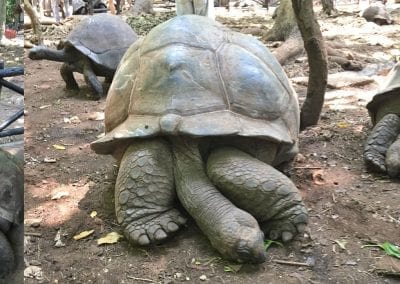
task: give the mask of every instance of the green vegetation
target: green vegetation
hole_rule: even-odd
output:
[[[12,23],[14,20],[14,16],[15,6],[17,2],[17,0],[6,0],[6,23]]]

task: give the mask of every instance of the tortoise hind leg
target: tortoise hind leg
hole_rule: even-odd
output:
[[[364,160],[368,169],[379,172],[386,172],[385,159],[387,150],[391,144],[395,141],[396,137],[400,132],[400,117],[394,114],[387,114],[377,123],[369,135],[365,145],[364,152]]]
[[[263,231],[272,239],[282,238],[283,241],[289,241],[296,235],[304,232],[308,219],[308,215],[307,210],[296,187],[289,178],[271,166],[235,148],[224,147],[214,150],[210,155],[207,162],[207,171],[210,178],[223,194],[237,206],[250,213],[258,220]]]
[[[260,229],[258,224],[254,217],[247,212],[238,208],[218,191],[207,176],[204,170],[203,162],[198,147],[198,142],[194,139],[171,138],[173,145],[173,152],[175,163],[174,168],[177,194],[182,204],[195,220],[197,224],[210,241],[214,248],[218,250],[225,258],[240,262],[260,263],[265,261],[266,255],[263,243],[263,239],[264,235]]]
[[[64,63],[61,68],[60,71],[62,77],[66,84],[66,89],[69,90],[74,91],[78,91],[79,89],[79,87],[73,75],[74,70],[75,72],[75,67],[72,65],[68,63]]]
[[[90,62],[89,60],[85,58],[86,59],[81,59],[84,60],[83,67],[83,73],[86,84],[91,87],[94,91],[94,93],[95,99],[99,100],[104,94],[104,92],[103,87],[101,83],[94,72]]]
[[[173,208],[176,196],[174,188],[174,182],[171,151],[168,145],[162,140],[146,140],[142,141],[135,141],[135,144],[129,146],[125,152],[121,162],[115,188],[115,203],[117,219],[124,229],[125,235],[130,242],[141,245],[147,245],[151,243],[157,243],[165,239],[172,233],[178,230],[186,221],[177,209]]]

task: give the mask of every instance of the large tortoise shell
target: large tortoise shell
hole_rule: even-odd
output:
[[[299,126],[299,109],[297,97],[282,68],[272,54],[255,38],[232,31],[218,23],[205,17],[193,15],[185,15],[176,17],[156,27],[142,40],[138,40],[128,49],[119,66],[107,97],[105,116],[106,135],[92,144],[92,148],[98,153],[111,154],[120,142],[135,138],[143,138],[161,135],[216,136],[231,135],[264,138],[278,143],[295,144],[297,139]]]

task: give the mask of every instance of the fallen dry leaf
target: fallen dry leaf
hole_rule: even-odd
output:
[[[55,148],[57,150],[65,150],[66,149],[65,146],[57,144],[56,144],[52,146],[54,147],[52,148]]]
[[[63,198],[61,197],[65,197],[69,196],[69,192],[65,191],[57,191],[59,192],[54,192],[52,195],[51,199],[53,200],[57,200]]]
[[[346,122],[342,121],[343,122],[338,122],[337,125],[339,128],[348,128],[349,126],[350,125]]]
[[[45,163],[56,163],[56,159],[52,158],[45,157],[44,160]]]
[[[323,176],[323,170],[316,170],[312,172],[312,180],[313,180],[315,184],[320,185],[322,185],[326,183],[326,182]]]
[[[91,235],[92,233],[93,235],[94,230],[86,230],[88,231],[84,231],[73,237],[74,240],[79,240],[87,237]]]
[[[54,240],[55,241],[55,245],[53,246],[58,247],[63,247],[66,245],[62,242],[61,237],[61,230],[58,230]]]
[[[89,115],[88,120],[100,121],[104,120],[105,116],[104,112],[94,112]]]
[[[97,211],[93,211],[90,213],[90,217],[93,218],[97,216]]]
[[[98,239],[97,242],[98,245],[107,244],[112,244],[117,243],[120,238],[122,238],[124,237],[116,232],[112,232]]]

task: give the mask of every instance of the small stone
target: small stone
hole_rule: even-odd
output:
[[[24,225],[30,226],[35,228],[40,227],[42,220],[41,218],[34,218],[30,219],[25,219],[24,223],[26,224]]]
[[[182,273],[181,273],[178,272],[174,274],[174,278],[181,278],[182,277]]]
[[[41,262],[37,260],[31,260],[29,263],[30,265],[35,266],[40,266],[41,264]]]
[[[356,261],[348,260],[350,261],[346,261],[345,264],[346,265],[354,266],[358,264],[357,263]]]
[[[202,281],[206,281],[207,280],[207,276],[206,275],[202,275],[198,278]]]

